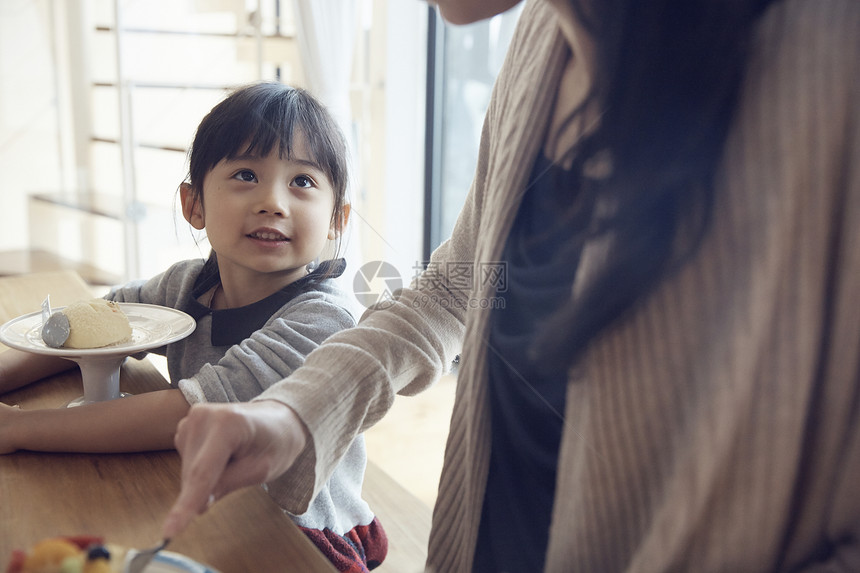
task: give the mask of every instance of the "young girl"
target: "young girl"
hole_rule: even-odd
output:
[[[23,411],[0,405],[0,454],[18,450],[96,452],[124,452],[172,448],[175,429],[193,403],[248,401],[301,365],[307,354],[333,333],[355,324],[345,297],[333,284],[346,265],[342,258],[317,262],[331,240],[338,240],[350,212],[344,200],[347,181],[346,150],[342,136],[328,112],[305,91],[273,83],[260,83],[236,90],[201,121],[192,146],[188,181],[179,187],[183,216],[196,229],[205,230],[213,251],[207,260],[180,261],[158,276],[114,289],[106,298],[116,301],[155,304],[181,309],[195,318],[198,326],[191,336],[158,350],[167,356],[170,379],[177,388],[69,409]],[[365,571],[381,562],[387,551],[386,535],[360,494],[366,460],[363,439],[358,437],[327,483],[327,487],[292,518],[341,571]],[[54,372],[69,368],[72,362],[9,349],[0,355],[0,392],[6,392]]]

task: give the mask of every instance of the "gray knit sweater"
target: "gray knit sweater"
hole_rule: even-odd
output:
[[[197,299],[218,282],[217,270],[211,259],[204,268],[204,260],[189,260],[175,264],[163,273],[149,280],[133,282],[114,290],[106,297],[119,302],[156,304],[186,311],[196,319],[197,327],[191,336],[154,351],[166,355],[171,382],[181,390],[189,403],[248,401],[299,367],[310,352],[332,334],[354,325],[355,320],[348,310],[348,298],[335,286],[333,278],[318,279],[312,274],[265,300],[243,308],[212,312]],[[343,459],[305,511],[291,516],[298,525],[313,529],[330,529],[341,536],[358,525],[369,525],[374,515],[361,497],[366,458],[363,436],[358,435],[350,445]]]

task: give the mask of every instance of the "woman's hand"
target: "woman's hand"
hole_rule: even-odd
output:
[[[0,455],[14,452],[18,449],[12,442],[12,427],[16,420],[16,418],[21,412],[19,408],[0,403]]]
[[[307,437],[304,425],[292,409],[274,400],[240,404],[200,404],[192,406],[187,416],[179,423],[175,437],[175,445],[182,458],[182,485],[180,493],[165,522],[163,532],[166,539],[182,531],[195,516],[203,512],[211,502],[241,487],[264,483],[278,477],[288,470],[306,445]]]

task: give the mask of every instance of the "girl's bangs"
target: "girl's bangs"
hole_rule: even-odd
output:
[[[309,160],[316,164],[329,178],[339,196],[343,195],[346,184],[346,145],[340,131],[325,109],[303,91],[263,84],[238,92],[217,106],[202,122],[193,146],[198,152],[191,157],[191,181],[202,181],[206,173],[223,159],[234,159],[242,156],[265,157],[277,147],[281,159],[292,159],[295,137],[300,133]]]
[[[258,114],[252,120],[239,122],[231,131],[235,142],[240,142],[225,156],[232,158],[243,155],[248,155],[258,157],[268,156],[277,144],[280,157],[289,159],[291,154],[293,135],[293,117],[287,117],[283,114],[268,114],[272,117]]]

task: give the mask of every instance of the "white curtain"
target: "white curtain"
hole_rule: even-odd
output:
[[[355,203],[356,197],[355,188],[359,180],[355,133],[350,104],[350,91],[357,13],[356,0],[293,0],[296,34],[307,89],[326,105],[339,124],[346,138],[350,153],[351,180],[349,200],[352,205],[353,213],[343,237],[343,255],[347,261],[347,270],[340,280],[342,288],[348,293],[353,293],[352,281],[362,262],[358,233],[354,229],[359,220],[360,207]],[[364,311],[362,307],[354,300],[357,312]]]

